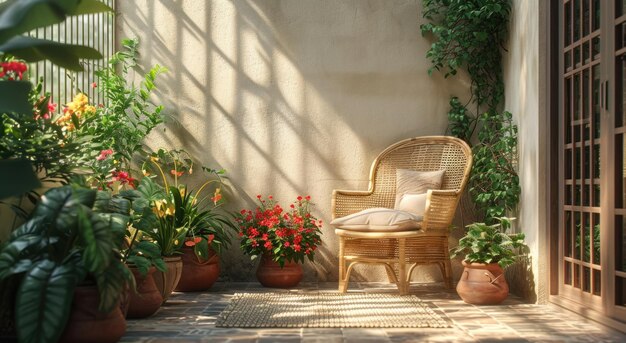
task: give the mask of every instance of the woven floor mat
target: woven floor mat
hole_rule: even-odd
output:
[[[439,328],[452,327],[450,320],[439,310],[434,305],[422,301],[416,296],[404,296],[388,294],[371,294],[359,293],[345,294],[317,293],[239,293],[235,294],[228,306],[219,316],[216,323],[216,327],[260,328],[264,327],[279,328],[338,328],[361,327],[392,328],[418,328],[422,327]]]

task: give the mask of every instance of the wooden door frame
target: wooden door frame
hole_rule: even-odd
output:
[[[539,244],[539,254],[548,257],[547,275],[538,279],[547,282],[544,288],[548,293],[547,301],[626,333],[626,323],[608,317],[615,314],[614,306],[615,296],[614,282],[602,282],[602,296],[605,312],[601,312],[559,296],[559,281],[562,276],[559,260],[561,245],[559,241],[559,205],[563,203],[563,195],[559,190],[560,174],[559,170],[560,146],[551,142],[561,142],[559,126],[560,114],[562,110],[559,90],[561,79],[559,67],[562,63],[561,43],[562,38],[559,20],[561,11],[560,0],[539,1],[539,123],[546,128],[546,142],[544,151],[540,151],[540,171],[547,175],[546,186],[547,193],[544,199],[545,216],[540,216],[540,239],[545,240],[546,244]],[[615,96],[609,97],[608,109],[601,107],[601,145],[605,146],[601,151],[601,168],[608,172],[601,184],[603,204],[614,204],[615,191],[610,185],[615,179],[614,160],[612,156],[615,152],[614,116],[609,115],[614,111]],[[615,267],[615,244],[610,244],[611,240],[608,230],[601,230],[603,271],[612,271]],[[603,32],[602,56],[612,51],[605,42],[614,42],[614,33],[613,20],[600,20]],[[614,96],[615,84],[615,63],[603,63],[601,73],[609,76],[600,82],[608,81],[608,93]],[[600,212],[601,224],[610,221],[611,227],[615,225],[615,212],[606,206]],[[613,0],[608,4],[613,7]]]

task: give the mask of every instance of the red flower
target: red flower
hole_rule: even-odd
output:
[[[290,241],[289,243],[288,241],[284,243],[285,248],[286,247],[289,247],[290,245]]]
[[[310,201],[311,197],[308,195],[304,198],[308,201]]]
[[[171,174],[176,176],[179,177],[183,175],[184,173],[184,171],[177,171],[174,169],[170,170],[170,172]]]
[[[302,199],[302,196],[298,196],[297,199],[298,201],[302,201],[303,197]]]
[[[211,244],[215,237],[215,235],[213,234],[209,234],[208,237],[208,243]]]
[[[97,87],[97,83],[95,82],[94,81],[91,85],[92,88],[96,88]]]
[[[265,248],[269,250],[270,249],[272,249],[272,245],[271,241],[267,241],[264,245]]]

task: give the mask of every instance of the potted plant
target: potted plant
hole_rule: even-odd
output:
[[[242,210],[237,215],[238,233],[241,238],[240,246],[243,251],[254,259],[261,255],[261,260],[256,274],[259,281],[264,287],[287,288],[294,287],[301,281],[303,273],[300,263],[304,263],[305,257],[313,262],[316,248],[321,242],[320,238],[322,221],[315,218],[310,211],[311,205],[310,196],[298,196],[296,201],[290,205],[290,209],[286,211],[270,196],[266,200],[257,195],[260,205],[253,210]]]
[[[464,270],[457,287],[457,292],[466,303],[484,305],[501,303],[508,296],[509,288],[505,278],[503,269],[514,263],[520,249],[527,248],[524,242],[525,235],[521,233],[505,233],[510,229],[513,218],[500,217],[496,224],[490,225],[483,223],[474,223],[467,226],[468,230],[465,236],[459,240],[459,245],[451,250],[452,258],[460,254],[466,254],[463,262]]]
[[[65,186],[47,191],[33,213],[31,219],[15,230],[0,253],[0,280],[10,280],[18,288],[2,289],[7,294],[15,296],[15,317],[19,342],[56,342],[117,341],[125,333],[125,322],[118,302],[125,291],[127,283],[132,285],[134,280],[122,261],[120,251],[124,238],[124,231],[128,222],[129,202],[124,199],[111,197],[111,193],[71,186]]]
[[[128,305],[126,313],[126,318],[142,318],[149,317],[157,311],[163,302],[163,298],[161,293],[158,288],[154,279],[154,274],[157,270],[161,272],[166,272],[167,268],[161,256],[161,252],[160,248],[156,243],[146,240],[141,240],[139,230],[129,227],[126,232],[127,232],[126,242],[127,246],[124,252],[124,259],[128,267],[134,276],[136,287],[130,295],[128,301]]]
[[[196,192],[180,182],[181,177],[193,173],[194,164],[188,153],[183,150],[171,150],[159,149],[141,166],[145,177],[141,180],[138,190],[143,196],[145,207],[136,227],[158,244],[166,261],[171,262],[168,266],[168,274],[155,273],[156,285],[163,289],[164,299],[175,289],[182,279],[183,283],[178,290],[202,290],[210,288],[220,274],[217,255],[228,241],[224,228],[235,226],[222,214],[217,212],[221,199],[219,187],[214,190],[211,205],[207,205],[205,200],[208,196],[203,197],[202,192],[212,185],[221,183],[220,175],[225,172],[202,167],[201,169],[214,177],[200,186]],[[158,184],[151,176],[156,175],[162,184]],[[163,170],[169,170],[169,175]]]

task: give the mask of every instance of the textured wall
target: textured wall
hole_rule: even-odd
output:
[[[518,230],[526,234],[526,240],[531,252],[528,258],[510,268],[507,273],[512,292],[519,294],[532,301],[547,302],[547,265],[549,256],[543,255],[543,245],[547,243],[543,239],[543,218],[545,214],[545,193],[547,178],[545,178],[545,156],[548,144],[546,140],[547,135],[545,122],[539,116],[539,67],[538,63],[539,49],[539,0],[517,0],[512,2],[512,10],[509,39],[507,45],[509,53],[504,55],[505,100],[505,109],[511,112],[519,130],[519,173],[522,192],[517,223]]]
[[[331,193],[333,189],[366,189],[370,164],[378,153],[393,142],[413,136],[443,134],[447,124],[446,112],[450,95],[465,96],[469,82],[462,77],[447,81],[439,74],[428,77],[429,62],[424,57],[431,41],[421,36],[419,26],[422,22],[420,0],[359,0],[337,1],[266,0],[162,1],[118,1],[118,37],[139,37],[141,41],[141,66],[145,68],[156,63],[167,66],[171,71],[159,82],[158,98],[180,123],[149,137],[148,144],[153,147],[185,148],[206,165],[227,169],[231,188],[227,196],[231,210],[253,206],[256,194],[271,195],[286,204],[300,194],[312,196],[317,205],[315,214],[327,222],[330,218]],[[324,246],[320,252],[317,269],[307,265],[307,277],[335,280],[337,244],[332,228],[324,226]],[[225,258],[224,274],[234,279],[253,279],[254,265],[234,245]],[[359,269],[356,278],[383,279],[382,269],[369,270]],[[426,268],[417,273],[423,281],[441,277],[435,269]]]

